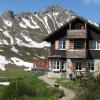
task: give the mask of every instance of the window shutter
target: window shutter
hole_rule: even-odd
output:
[[[55,41],[55,49],[58,50],[59,48],[59,41]]]
[[[66,40],[65,48],[68,49],[69,49],[69,40]]]

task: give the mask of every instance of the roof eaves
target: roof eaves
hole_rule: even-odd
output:
[[[68,22],[66,23],[62,26],[53,32],[48,36],[44,39],[42,40],[47,41],[48,41],[48,39],[54,35],[56,33],[62,29],[66,26],[71,22],[77,19],[80,19],[86,22],[90,25],[97,29],[99,32],[100,30],[100,28],[91,23],[83,17],[79,16],[76,16],[76,17],[72,19]]]
[[[70,21],[65,23],[65,24],[56,30],[51,33],[51,34],[42,40],[47,41],[51,36],[52,38],[52,34],[53,35],[62,29],[66,26],[72,21],[76,19],[77,17],[74,18],[70,20]]]

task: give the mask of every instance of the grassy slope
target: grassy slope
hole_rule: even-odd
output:
[[[43,96],[41,96],[41,93],[46,93],[45,92],[45,91],[48,92],[52,89],[48,88],[50,89],[47,88],[48,85],[44,82],[43,81],[38,79],[36,74],[35,76],[34,74],[30,72],[26,72],[23,70],[24,69],[20,67],[20,68],[15,67],[15,69],[12,65],[12,67],[7,68],[7,70],[3,72],[0,72],[0,77],[7,77],[13,79],[13,80],[17,78],[23,78],[23,80],[29,84],[31,86],[36,87],[36,89],[38,92],[37,96],[34,97],[34,100],[59,100],[57,99],[57,95],[60,95],[56,93],[55,93],[49,96],[46,96],[43,94]],[[0,86],[0,95],[1,95],[4,88],[3,86]],[[30,97],[25,97],[25,100],[30,100],[28,99],[33,100],[33,98],[32,97],[28,98]]]
[[[71,99],[74,100],[100,100],[100,90],[99,86],[100,82],[100,78],[95,79],[93,78],[88,78],[88,80],[75,80],[75,81],[63,79],[58,79],[57,82],[68,89],[69,89],[73,90],[76,94],[76,96]]]
[[[32,73],[30,72],[24,72],[23,68],[21,67],[17,67],[12,65],[11,67],[7,67],[7,70],[5,71],[0,71],[0,77],[4,77],[13,78],[23,77],[28,75],[28,77],[32,76]],[[9,66],[10,66],[10,65],[9,64]]]
[[[74,90],[73,89],[78,86],[78,81],[67,80],[62,78],[61,79],[57,79],[57,82],[68,89]]]
[[[0,46],[0,50],[4,50],[2,51],[0,51],[0,55],[5,56],[8,60],[12,57],[16,57],[23,60],[27,62],[32,62],[33,63],[35,55],[36,56],[43,56],[47,57],[48,55],[48,51],[42,48],[34,48],[24,47],[23,45],[23,47],[16,45],[13,46],[18,50],[18,53],[15,52],[11,50],[12,46],[3,45],[5,46]],[[27,54],[28,52],[29,54],[30,55]]]

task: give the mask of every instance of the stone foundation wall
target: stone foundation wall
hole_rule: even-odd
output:
[[[50,73],[49,71],[47,75],[49,79],[50,78],[59,78],[63,77],[70,78],[69,76],[72,72],[73,76],[75,76],[75,72],[79,72],[77,71],[75,71],[75,62],[77,61],[81,61],[82,63],[82,71],[80,72],[85,73],[86,69],[87,66],[88,68],[88,66],[87,62],[90,61],[94,61],[94,70],[89,72],[93,73],[96,77],[99,73],[100,75],[100,59],[66,59],[66,72],[54,72],[53,69],[51,60],[49,65],[51,66],[49,67]],[[69,68],[71,68],[72,65],[74,71],[71,71],[73,70]]]
[[[48,78],[65,78],[66,77],[66,73],[62,73],[60,72],[56,73],[52,71],[50,72],[48,72],[47,75]]]

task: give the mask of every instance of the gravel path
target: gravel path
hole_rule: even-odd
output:
[[[74,97],[75,96],[74,92],[65,88],[64,87],[60,85],[59,88],[59,89],[64,91],[65,96],[59,99],[60,100],[71,100],[73,96]],[[47,78],[47,76],[45,75],[41,76],[38,78],[44,81],[48,84],[52,86],[54,86],[55,83],[56,85],[56,80],[55,79]]]

